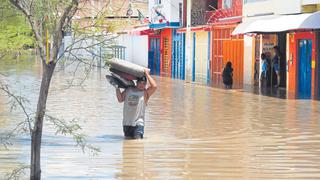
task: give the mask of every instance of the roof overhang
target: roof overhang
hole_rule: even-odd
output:
[[[284,15],[266,16],[262,18],[258,19],[256,19],[248,20],[238,25],[234,31],[233,30],[232,35],[256,33],[258,34],[271,33],[285,32],[289,31],[308,30],[320,29],[320,12],[316,12],[314,13],[291,15]]]
[[[217,26],[220,25],[226,25],[237,24],[242,22],[242,16],[233,16],[235,17],[231,17],[221,18],[219,19],[213,23],[210,24]]]
[[[153,29],[157,29],[172,28],[178,28],[180,27],[180,23],[178,22],[167,22],[165,23],[151,24],[150,23],[149,28]]]
[[[153,32],[153,29],[150,29],[149,26],[142,26],[144,27],[139,27],[131,30],[127,32],[129,33],[127,34],[134,35],[148,35],[148,34]]]
[[[207,25],[201,25],[203,26],[198,26],[192,27],[191,26],[190,31],[194,32],[199,31],[209,31],[211,30],[211,26]],[[177,33],[186,33],[187,29],[188,28],[181,28],[177,30]]]

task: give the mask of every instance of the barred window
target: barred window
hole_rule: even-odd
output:
[[[113,48],[114,56],[115,58],[124,59],[125,59],[125,48],[127,47],[121,46],[114,46]]]

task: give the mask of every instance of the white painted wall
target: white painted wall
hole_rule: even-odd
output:
[[[320,0],[302,0],[302,5],[316,4],[320,4]]]
[[[70,45],[72,48],[71,54],[67,52],[64,56],[72,59],[77,58],[78,58],[95,61],[100,61],[100,57],[108,53],[112,53],[112,50],[109,48],[103,48],[98,44],[102,42],[101,41],[100,37],[99,40],[92,38],[87,38],[85,39],[81,36],[76,39],[72,36],[65,36],[63,41],[64,43],[64,49],[66,50]],[[115,41],[111,40],[109,40],[116,36],[112,35],[114,34],[109,34],[104,37],[106,42],[110,45],[110,46],[115,45]]]
[[[273,0],[273,5],[275,8],[275,14],[291,14],[300,13],[302,9],[301,8],[301,0]]]
[[[166,18],[169,22],[179,22],[179,3],[183,3],[183,0],[162,0],[160,5],[155,3],[158,0],[149,0],[149,19],[153,24],[157,24],[160,17],[159,18],[155,12],[154,13],[154,8],[158,9]]]
[[[244,17],[251,16],[256,16],[262,14],[270,14],[274,12],[272,1],[273,0],[265,0],[267,1],[263,1],[253,2],[247,3],[243,5],[243,15]]]
[[[259,1],[255,2],[245,3],[243,7],[243,16],[246,17],[256,16],[266,14],[291,14],[300,13],[301,11],[301,0],[266,0],[264,1]]]
[[[125,60],[129,61],[142,66],[147,67],[148,67],[148,36],[145,35],[141,36],[135,35],[123,34],[118,37],[117,42],[118,45],[124,46],[126,47],[125,54]]]
[[[124,35],[121,35],[117,38],[116,43],[117,41],[117,45],[125,46],[126,47],[125,52],[125,60],[132,62],[132,50],[131,46],[133,39],[132,41],[132,36],[131,36],[127,34],[122,34]]]
[[[253,77],[252,73],[253,69],[252,70],[253,54],[253,50],[254,50],[252,46],[253,38],[245,35],[244,38],[244,84],[247,85],[252,85],[253,81]]]
[[[131,49],[133,50],[132,53],[133,62],[142,66],[147,67],[148,67],[148,36],[144,35],[145,36],[133,36],[132,45],[133,48]]]

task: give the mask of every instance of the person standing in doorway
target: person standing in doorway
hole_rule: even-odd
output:
[[[228,61],[224,69],[222,74],[223,82],[225,86],[226,89],[232,89],[233,81],[233,72],[232,63],[229,61]]]
[[[275,87],[279,87],[280,85],[280,65],[281,55],[280,50],[278,46],[274,46],[273,48],[274,52],[274,56],[272,60],[273,68],[274,72],[275,71],[277,78],[277,85],[275,85]]]
[[[261,86],[264,87],[267,85],[267,74],[268,66],[267,57],[265,53],[262,53],[261,56],[261,71],[260,78]]]
[[[157,88],[157,85],[154,79],[150,75],[150,71],[146,69],[145,72],[145,76],[137,79],[137,83],[135,87],[131,87],[121,92],[119,88],[116,88],[116,92],[117,98],[120,103],[124,101],[123,116],[123,127],[124,135],[126,139],[142,139],[144,134],[145,114],[145,109],[147,105],[149,98],[153,95]],[[146,83],[149,82],[150,86],[148,88]]]

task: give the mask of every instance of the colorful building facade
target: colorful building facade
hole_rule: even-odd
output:
[[[290,96],[294,98],[303,99],[311,99],[309,98],[319,99],[319,65],[319,56],[318,58],[319,51],[317,47],[318,46],[319,36],[318,38],[319,32],[308,31],[310,32],[298,32],[289,34],[289,49],[288,72],[288,91]]]
[[[242,88],[243,84],[244,65],[243,64],[243,36],[240,35],[234,36],[231,35],[236,26],[242,21],[242,0],[225,1],[219,0],[218,3],[217,9],[213,11],[208,11],[206,14],[207,22],[211,27],[211,46],[210,67],[211,71],[212,83],[215,86],[222,86],[222,73],[225,66],[228,61],[231,62],[234,70],[233,75],[233,84],[235,88]]]
[[[262,1],[256,0],[245,1],[239,0],[226,0],[212,1],[208,0],[194,1],[180,0],[173,4],[166,1],[149,1],[150,21],[148,32],[148,66],[153,74],[180,79],[196,83],[222,87],[222,72],[225,65],[228,61],[232,61],[233,69],[234,88],[241,88],[246,85],[264,88],[261,79],[262,62],[260,57],[261,53],[267,54],[270,64],[274,56],[273,47],[279,46],[281,54],[279,63],[280,79],[280,88],[272,88],[278,83],[277,75],[273,72],[269,73],[269,83],[266,88],[271,88],[271,91],[286,90],[289,96],[295,98],[319,98],[319,70],[318,45],[320,24],[314,19],[320,19],[319,6],[317,2],[293,0],[284,0],[280,2],[275,0],[266,0]],[[297,27],[298,18],[303,28]],[[281,25],[293,21],[282,29]],[[269,64],[272,70],[273,65]]]
[[[209,63],[210,57],[210,36],[211,36],[209,31],[201,30],[202,31],[197,31],[193,32],[192,49],[193,58],[192,61],[192,81],[195,82],[202,84],[209,84],[210,82],[210,67]]]
[[[185,36],[185,45],[186,75],[186,80],[192,82],[200,84],[211,84],[210,64],[211,42],[210,44],[211,35],[210,28],[207,23],[204,12],[217,7],[216,1],[204,0],[191,0],[187,5],[187,12],[185,13],[187,17],[187,27],[179,29],[178,32]]]
[[[180,28],[183,23],[183,12],[184,7],[183,4],[183,0],[173,1],[175,2],[169,2],[158,0],[154,1],[149,1],[149,17],[150,23],[149,28],[154,29],[157,33],[157,34],[149,36],[149,63],[150,61],[149,67],[155,74],[168,77],[176,77],[184,79],[183,74],[177,75],[175,71],[181,71],[181,63],[179,58],[182,57],[180,53],[181,46],[183,39],[176,36],[175,29]],[[172,63],[174,58],[176,63]],[[173,73],[173,69],[175,70]]]
[[[238,26],[233,34],[245,34],[245,44],[248,44],[245,48],[245,66],[247,69],[245,72],[245,82],[249,84],[253,84],[261,79],[261,68],[260,53],[266,53],[269,59],[270,73],[268,74],[270,81],[266,87],[262,87],[260,82],[260,88],[272,88],[270,90],[276,92],[280,89],[285,89],[289,97],[302,99],[319,98],[318,87],[318,51],[316,47],[317,43],[317,31],[320,27],[320,23],[318,23],[319,16],[319,12],[313,12],[311,7],[313,7],[313,11],[317,10],[318,5],[311,2],[292,0],[276,1],[270,0],[252,3],[251,1],[244,4],[244,14],[245,18],[243,23]],[[274,46],[278,46],[280,50],[279,66],[280,82],[278,81],[273,60],[275,56],[273,49]],[[280,88],[273,88],[275,84],[280,84]],[[287,6],[288,2],[291,6]],[[303,13],[307,11],[309,13]]]

